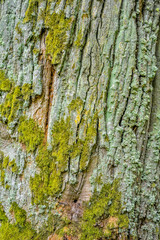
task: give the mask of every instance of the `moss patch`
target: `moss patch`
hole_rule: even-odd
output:
[[[7,124],[8,123],[9,123],[15,120],[15,119],[19,119],[20,114],[20,110],[22,112],[23,107],[23,103],[26,101],[29,101],[32,93],[31,86],[30,84],[25,84],[21,87],[12,85],[12,87],[10,91],[6,96],[4,103],[3,102],[0,106],[0,110],[1,116],[5,118]]]
[[[5,92],[10,91],[11,87],[12,87],[12,83],[6,76],[4,71],[2,70],[0,70],[0,91],[4,91]]]
[[[37,13],[38,9],[38,7],[40,0],[29,0],[29,4],[27,10],[25,14],[24,23],[30,22],[30,21],[34,23],[35,23]]]
[[[68,165],[70,160],[75,158],[79,156],[80,162],[80,170],[84,172],[87,168],[93,148],[95,144],[97,133],[97,115],[95,114],[93,118],[90,122],[86,127],[85,138],[84,140],[77,138],[77,140],[73,142],[73,135],[72,131],[71,118],[67,116],[66,121],[63,117],[58,121],[55,122],[52,131],[52,150],[48,150],[46,145],[41,144],[38,149],[38,154],[36,158],[37,167],[39,168],[39,174],[36,174],[35,177],[31,178],[30,187],[32,191],[33,195],[33,202],[37,204],[41,204],[45,202],[49,196],[55,197],[61,190],[63,179],[63,173],[68,170]],[[68,108],[70,113],[75,112],[81,112],[83,108],[83,102],[79,97],[76,102],[76,100],[72,101]],[[32,141],[29,139],[32,139],[30,135],[29,130],[26,129],[26,134],[27,138],[29,137],[28,141]],[[21,139],[26,144],[24,140],[26,138],[22,135]],[[25,129],[28,123],[24,123]],[[35,128],[30,131],[33,133]],[[37,128],[35,135],[38,131]],[[35,138],[38,139],[38,137]],[[34,150],[34,148],[31,149]]]
[[[1,222],[0,231],[0,239],[3,240],[9,239],[12,240],[25,240],[34,239],[36,236],[36,232],[32,229],[31,225],[26,219],[26,212],[17,205],[17,203],[12,203],[11,208],[10,210],[15,219],[15,223],[11,224],[7,218],[2,205],[0,203],[0,224]]]
[[[53,64],[57,64],[60,62],[62,55],[63,52],[66,47],[67,41],[67,32],[70,27],[71,19],[69,19],[65,18],[65,16],[64,12],[62,12],[58,14],[56,13],[51,14],[53,15],[46,16],[45,21],[46,28],[48,28],[49,29],[48,34],[46,38],[46,54],[51,55]]]
[[[38,125],[33,119],[26,119],[25,117],[21,117],[18,129],[19,136],[19,140],[20,142],[25,144],[28,152],[34,152],[38,146],[42,143],[44,136],[44,134],[42,130]]]
[[[10,170],[14,173],[18,174],[18,170],[19,170],[17,165],[15,161],[15,159],[14,159],[11,161],[10,162],[9,156],[4,157],[4,155],[2,151],[0,151],[0,181],[2,185],[3,186],[7,189],[8,189],[11,187],[7,184],[5,184],[5,170],[8,169],[6,170]]]
[[[65,122],[63,118],[62,120],[56,122],[53,127],[53,134],[52,151],[47,150],[47,146],[42,144],[39,148],[37,157],[36,158],[36,163],[40,170],[40,174],[36,174],[34,178],[31,178],[30,186],[33,194],[33,202],[37,204],[43,203],[50,196],[55,196],[61,190],[62,182],[62,174],[65,170],[67,166],[69,157],[69,154],[71,146],[69,145],[70,129],[70,121],[68,120],[66,121]]]
[[[123,208],[121,202],[121,195],[119,191],[118,192],[119,185],[118,180],[114,180],[113,184],[105,184],[102,188],[100,193],[96,192],[95,191],[89,202],[87,208],[84,212],[82,222],[82,231],[81,240],[85,240],[86,239],[90,240],[99,239],[110,239],[110,237],[113,239],[118,239],[119,234],[124,237],[126,234],[128,227],[129,222],[128,219],[127,215],[123,214]]]

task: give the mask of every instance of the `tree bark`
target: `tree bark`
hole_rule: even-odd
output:
[[[77,146],[79,153],[75,155],[67,151],[67,163],[64,170],[60,169],[63,182],[59,199],[49,195],[49,202],[62,202],[70,207],[69,213],[74,222],[78,220],[81,211],[82,203],[89,200],[95,189],[100,189],[103,184],[112,183],[115,179],[119,179],[120,183],[119,191],[121,192],[124,211],[129,219],[128,233],[124,238],[119,235],[116,239],[131,239],[158,240],[160,236],[160,164],[160,85],[160,35],[159,31],[160,17],[160,0],[98,0],[50,1],[35,1],[33,9],[29,9],[28,0],[5,0],[0,3],[0,69],[6,72],[8,78],[13,79],[16,85],[22,86],[26,83],[31,85],[32,93],[29,104],[23,106],[19,113],[34,119],[45,132],[45,144],[52,148],[55,134],[53,128],[54,124],[62,119],[70,121],[69,129],[70,133],[68,145]],[[9,155],[11,160],[15,158],[20,170],[19,174],[12,173],[5,169],[5,184],[10,184],[10,189],[0,186],[0,199],[10,219],[9,206],[14,200],[26,211],[29,218],[38,230],[48,217],[47,208],[43,213],[43,206],[30,203],[33,195],[30,186],[30,177],[34,177],[35,173],[39,171],[36,166],[36,157],[38,153],[38,145],[36,151],[27,153],[25,145],[18,141],[18,126],[20,121],[18,117],[8,125],[7,131],[5,118],[1,115],[0,136],[0,147],[5,156]],[[64,14],[64,19],[58,22],[59,34],[57,38],[55,31],[57,25],[51,21],[51,26],[46,24],[47,20],[42,17],[48,6],[50,7],[50,16]],[[50,31],[53,35],[50,53],[48,48]],[[2,105],[5,101],[6,93],[1,92],[0,101]],[[28,8],[32,15],[25,21]],[[63,34],[63,42],[57,43],[58,39],[62,38]],[[97,178],[101,178],[101,183],[97,183]],[[79,144],[79,138],[82,142],[82,149]],[[59,29],[61,23],[63,29]],[[68,19],[68,23],[63,23]],[[56,50],[58,53],[55,58]]]

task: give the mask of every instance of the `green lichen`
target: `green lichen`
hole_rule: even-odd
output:
[[[34,178],[31,178],[30,185],[33,195],[33,202],[37,204],[43,203],[50,196],[55,196],[60,192],[62,184],[62,173],[66,170],[68,162],[71,146],[69,145],[70,131],[70,123],[69,119],[66,120],[62,119],[61,120],[56,122],[53,127],[53,134],[52,151],[47,150],[47,146],[42,144],[39,148],[37,157],[36,158],[36,163],[40,170],[40,174],[36,174]]]
[[[54,126],[53,127],[52,134],[53,138],[52,145],[53,146],[52,155],[57,165],[58,170],[62,172],[63,171],[66,169],[71,149],[71,145],[69,143],[70,138],[71,134],[71,131],[70,118],[67,118],[67,120],[62,119],[59,121],[55,122]]]
[[[81,155],[80,166],[80,170],[85,170],[88,164],[88,161],[91,155],[92,150],[94,146],[97,133],[97,119],[96,115],[95,115],[89,124],[87,128],[86,136],[83,146]]]
[[[11,187],[7,184],[5,184],[5,172],[6,168],[8,171],[11,167],[11,171],[14,173],[18,173],[18,168],[15,162],[15,159],[14,159],[11,161],[10,162],[9,156],[4,157],[4,155],[2,151],[0,154],[1,155],[0,158],[0,181],[2,185],[3,186],[7,189],[8,189]]]
[[[20,25],[20,21],[19,21],[16,26],[15,29],[18,35],[19,34],[21,37],[22,35],[22,30],[19,25]]]
[[[5,118],[7,124],[19,118],[20,114],[19,110],[20,111],[22,112],[23,107],[23,103],[28,100],[29,102],[32,93],[31,86],[30,84],[24,84],[22,87],[18,86],[14,87],[16,86],[13,85],[10,91],[6,96],[5,100],[0,106],[0,110],[1,116]]]
[[[8,166],[9,160],[9,156],[5,157],[4,157],[2,165],[2,166],[5,170]]]
[[[22,87],[21,89],[22,97],[23,95],[23,100],[28,101],[30,100],[32,93],[33,93],[32,88],[30,84],[25,83]]]
[[[48,34],[46,38],[46,54],[51,55],[53,64],[57,64],[60,63],[63,51],[66,49],[67,43],[67,31],[69,30],[71,22],[71,19],[67,19],[65,16],[64,12],[60,12],[62,13],[54,13],[51,15],[47,15],[45,19],[45,27],[49,29]]]
[[[3,151],[0,150],[0,168],[2,166],[4,155]]]
[[[35,48],[33,50],[33,54],[38,55],[39,55],[40,51],[39,49]]]
[[[54,165],[53,159],[51,154],[51,150],[50,152],[45,145],[41,145],[39,148],[37,158],[36,156],[36,161],[37,165],[40,170],[40,173],[35,175],[33,179],[32,177],[30,180],[30,187],[32,191],[33,195],[33,201],[35,204],[42,203],[47,199],[49,195],[48,191],[48,187],[50,180],[50,174],[55,174],[56,172],[55,163]],[[60,188],[56,189],[59,190],[59,189]],[[53,192],[56,193],[56,192],[57,191]]]
[[[2,169],[1,168],[0,175],[0,181],[3,187],[4,185],[5,187],[5,171]]]
[[[74,111],[78,111],[78,110],[83,108],[83,105],[84,103],[80,97],[76,97],[78,98],[72,100],[68,107],[69,111],[69,112]]]
[[[13,160],[9,162],[8,166],[10,167],[12,172],[14,173],[18,173],[18,167],[15,161],[15,159],[13,159]]]
[[[16,116],[16,114],[21,107],[22,109],[22,102],[21,100],[22,96],[21,91],[19,86],[17,86],[17,88],[16,86],[12,95],[12,99],[11,103],[10,114],[8,117],[8,122],[12,122]]]
[[[1,203],[0,204],[0,223],[5,222],[7,222],[8,219],[4,211],[4,209]]]
[[[38,10],[38,5],[40,1],[41,0],[29,0],[29,4],[27,10],[25,14],[25,17],[23,22],[25,23],[29,22],[33,22],[35,24],[37,12]]]
[[[5,187],[6,190],[10,189],[12,187],[10,185],[6,184]]]
[[[25,117],[21,117],[18,129],[19,137],[19,141],[24,144],[25,144],[27,152],[34,152],[37,148],[42,142],[44,138],[44,134],[43,131],[33,119],[26,119]]]
[[[39,173],[35,175],[35,177],[31,178],[30,187],[32,191],[33,195],[33,202],[37,204],[41,204],[45,202],[49,196],[56,196],[61,190],[63,179],[63,174],[68,168],[68,164],[71,159],[74,159],[79,156],[80,162],[80,171],[85,171],[86,170],[94,147],[96,142],[97,132],[97,123],[98,119],[96,113],[93,118],[86,124],[85,129],[85,137],[83,140],[77,137],[76,141],[73,141],[73,137],[71,121],[71,117],[62,118],[54,123],[52,131],[52,150],[48,150],[46,144],[41,144],[38,149],[38,154],[36,158],[37,167],[39,168]],[[80,98],[76,98],[78,99],[72,101],[68,107],[71,116],[73,111],[80,115],[83,108],[83,102]],[[29,139],[31,138],[28,133],[28,129],[26,132]],[[25,138],[22,136],[23,142]],[[24,125],[27,126],[26,122]]]
[[[21,209],[16,202],[13,202],[10,209],[10,212],[13,212],[15,220],[16,220],[17,225],[20,225],[18,226],[23,227],[25,225],[26,221],[26,214],[25,210]]]
[[[2,204],[0,204],[0,220],[1,224],[0,229],[0,239],[3,240],[9,239],[12,240],[26,240],[35,239],[36,235],[36,232],[32,229],[31,225],[26,219],[26,212],[22,209],[19,207],[17,203],[12,203],[10,210],[10,211],[14,217],[15,221],[16,222],[11,224],[6,215],[3,208]]]
[[[50,0],[48,1],[47,2],[46,9],[40,12],[38,19],[43,19],[45,26],[45,27],[48,31],[48,33],[46,39],[46,55],[51,56],[53,65],[54,64],[59,64],[61,60],[62,56],[63,53],[67,46],[67,32],[70,28],[70,27],[72,20],[67,18],[66,17],[64,11],[58,12],[60,13],[55,13],[55,12],[51,14],[50,11],[51,0]],[[37,13],[39,5],[41,1],[42,0],[29,0],[29,4],[27,9],[23,23],[32,22],[33,24],[34,27],[37,19]],[[67,1],[66,5],[73,0],[69,0],[69,2]],[[59,0],[55,3],[58,4]]]
[[[82,220],[82,224],[81,228],[82,230],[82,234],[80,239],[83,240],[88,239],[86,240],[103,239],[118,239],[120,233],[125,238],[129,223],[127,215],[123,214],[123,209],[121,201],[121,194],[118,190],[119,186],[119,182],[120,181],[116,180],[111,184],[105,184],[102,188],[100,193],[99,193],[95,191],[89,202],[85,211],[84,212]]]
[[[82,41],[83,37],[82,30],[79,30],[79,31],[76,38],[74,42],[74,45],[78,48],[80,48],[82,45]]]
[[[6,92],[10,91],[12,86],[12,82],[7,78],[4,71],[2,70],[0,70],[0,93],[2,91]]]

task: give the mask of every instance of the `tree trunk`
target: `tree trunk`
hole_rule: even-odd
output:
[[[110,217],[115,217],[113,226],[120,229],[120,233],[111,229],[111,235],[85,235],[87,239],[129,239],[158,240],[160,236],[160,152],[160,35],[159,31],[160,17],[160,0],[51,0],[3,0],[0,4],[0,109],[0,148],[2,157],[0,195],[0,200],[10,222],[14,217],[10,209],[11,204],[15,202],[26,211],[28,218],[36,230],[40,232],[52,212],[54,221],[46,224],[54,225],[48,236],[52,233],[51,239],[58,239],[57,227],[55,218],[57,211],[61,218],[67,217],[71,223],[67,225],[70,230],[75,223],[83,221],[86,210],[85,202],[97,191],[101,193],[102,186],[109,185],[113,191],[115,181],[118,187],[117,195],[121,194],[122,213],[114,209],[115,213],[107,215],[103,214],[96,224],[100,224],[99,229],[106,229],[101,225],[108,226]],[[116,221],[118,214],[124,214],[129,219],[129,223],[125,230]],[[62,239],[84,239],[80,229],[79,235],[64,233]],[[19,171],[13,171],[13,158],[17,167]],[[4,164],[6,155],[10,157],[8,165]],[[4,78],[8,86],[12,84],[10,88],[4,87]],[[19,95],[15,93],[16,86],[19,86]],[[108,205],[113,205],[113,198]],[[99,228],[93,224],[94,229]],[[41,239],[47,239],[46,235]]]

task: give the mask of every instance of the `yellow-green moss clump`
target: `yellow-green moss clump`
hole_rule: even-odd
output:
[[[44,138],[44,134],[43,131],[33,119],[26,119],[25,117],[21,117],[18,129],[19,137],[19,141],[22,143],[26,145],[26,150],[29,152],[34,152],[36,149],[42,142]]]
[[[20,115],[19,112],[20,111],[22,112],[23,107],[23,103],[26,101],[29,101],[32,93],[31,86],[30,84],[24,84],[22,87],[18,86],[16,86],[12,85],[12,87],[10,91],[6,96],[4,103],[3,102],[0,106],[0,112],[1,116],[5,118],[6,119],[6,123],[10,123],[11,122],[15,119],[17,118],[18,119]]]
[[[3,187],[4,185],[6,189],[9,189],[10,187],[7,183],[5,186],[5,169],[11,170],[14,173],[18,173],[18,169],[19,170],[17,165],[15,161],[15,159],[14,159],[11,161],[10,162],[9,156],[4,157],[4,155],[2,151],[0,151],[0,182]]]
[[[4,155],[2,151],[0,153],[1,157],[0,155],[0,182],[2,186],[5,186],[5,170],[8,166],[9,161],[9,157],[4,157]]]
[[[93,148],[96,142],[97,132],[97,113],[94,116],[85,127],[85,136],[84,140],[77,137],[76,141],[73,142],[73,137],[71,121],[71,117],[67,117],[66,119],[62,118],[54,123],[52,131],[52,148],[49,152],[46,145],[42,143],[42,139],[36,144],[36,148],[39,144],[38,153],[36,160],[37,166],[39,169],[39,173],[32,178],[31,177],[30,185],[33,195],[33,202],[36,204],[40,204],[45,203],[49,196],[55,197],[61,190],[63,179],[63,173],[68,170],[68,166],[69,160],[73,159],[79,156],[80,162],[80,170],[84,172],[87,168]],[[22,133],[20,140],[27,145],[27,142],[31,142],[33,138],[31,134],[37,135],[39,127],[37,125],[37,130],[35,127],[28,129],[28,123],[24,122],[25,135],[26,135],[27,140],[26,142],[25,137]],[[83,102],[80,98],[76,98],[78,99],[72,101],[68,108],[71,116],[72,115],[71,111],[80,114],[83,109]],[[21,125],[20,123],[19,129],[19,133],[22,132]],[[35,150],[34,147],[29,150]],[[33,126],[34,124],[34,120],[32,120]],[[34,129],[37,131],[34,134]],[[38,136],[34,139],[39,139]]]
[[[109,239],[118,239],[120,233],[122,237],[126,237],[129,221],[127,215],[123,214],[123,208],[121,202],[121,194],[118,190],[119,186],[118,180],[114,180],[113,184],[105,184],[102,188],[100,193],[96,192],[95,192],[91,198],[85,211],[84,212],[83,216],[81,230],[82,228],[82,234],[80,239],[82,240]]]
[[[45,28],[49,31],[48,32],[46,39],[46,54],[50,56],[51,56],[53,65],[54,64],[56,64],[60,63],[63,51],[66,49],[67,41],[67,32],[70,28],[70,27],[72,20],[67,18],[66,17],[64,11],[58,12],[60,13],[55,13],[55,12],[51,14],[50,11],[51,0],[47,1],[47,5],[45,10],[39,14],[38,19],[37,17],[37,13],[38,7],[41,1],[42,0],[29,0],[29,4],[27,10],[25,14],[24,23],[31,22],[35,25],[36,20],[43,19],[45,24]]]
[[[46,54],[51,55],[53,64],[57,64],[60,62],[62,55],[62,54],[66,47],[67,41],[67,31],[68,31],[70,27],[71,19],[67,19],[65,16],[64,12],[60,12],[62,13],[54,13],[51,15],[46,16],[45,21],[45,27],[49,29],[48,34],[46,38]]]
[[[12,87],[12,83],[6,76],[4,71],[2,70],[0,70],[0,91],[2,91],[6,92],[10,91],[11,87]]]
[[[97,119],[96,115],[95,115],[89,124],[87,128],[85,141],[84,141],[82,149],[81,157],[80,162],[80,170],[85,170],[88,164],[88,161],[91,155],[91,153],[95,143],[97,132]]]
[[[53,136],[52,149],[50,152],[47,148],[47,146],[42,144],[39,148],[37,157],[36,158],[36,163],[40,170],[40,173],[35,175],[35,177],[31,179],[30,185],[33,195],[33,202],[37,204],[39,204],[46,200],[49,196],[56,196],[57,192],[58,194],[61,189],[62,183],[62,173],[66,170],[68,162],[71,145],[69,145],[70,131],[70,122],[68,118],[65,122],[63,118],[62,120],[56,122],[53,127]]]
[[[82,41],[83,37],[82,30],[80,29],[74,42],[74,45],[78,48],[82,47]]]
[[[34,23],[36,19],[37,15],[36,17],[37,13],[38,7],[40,0],[29,0],[29,4],[27,10],[25,14],[24,23],[26,23],[30,21]]]
[[[10,210],[10,211],[14,217],[15,221],[13,224],[10,223],[4,211],[2,204],[0,204],[0,224],[1,222],[0,231],[0,239],[3,240],[9,239],[12,240],[24,240],[35,239],[36,235],[36,232],[32,229],[31,225],[26,219],[26,212],[17,205],[17,203],[12,203]]]
[[[13,160],[9,162],[8,166],[10,167],[12,172],[14,173],[18,173],[18,167],[15,161],[15,159],[13,159]]]

